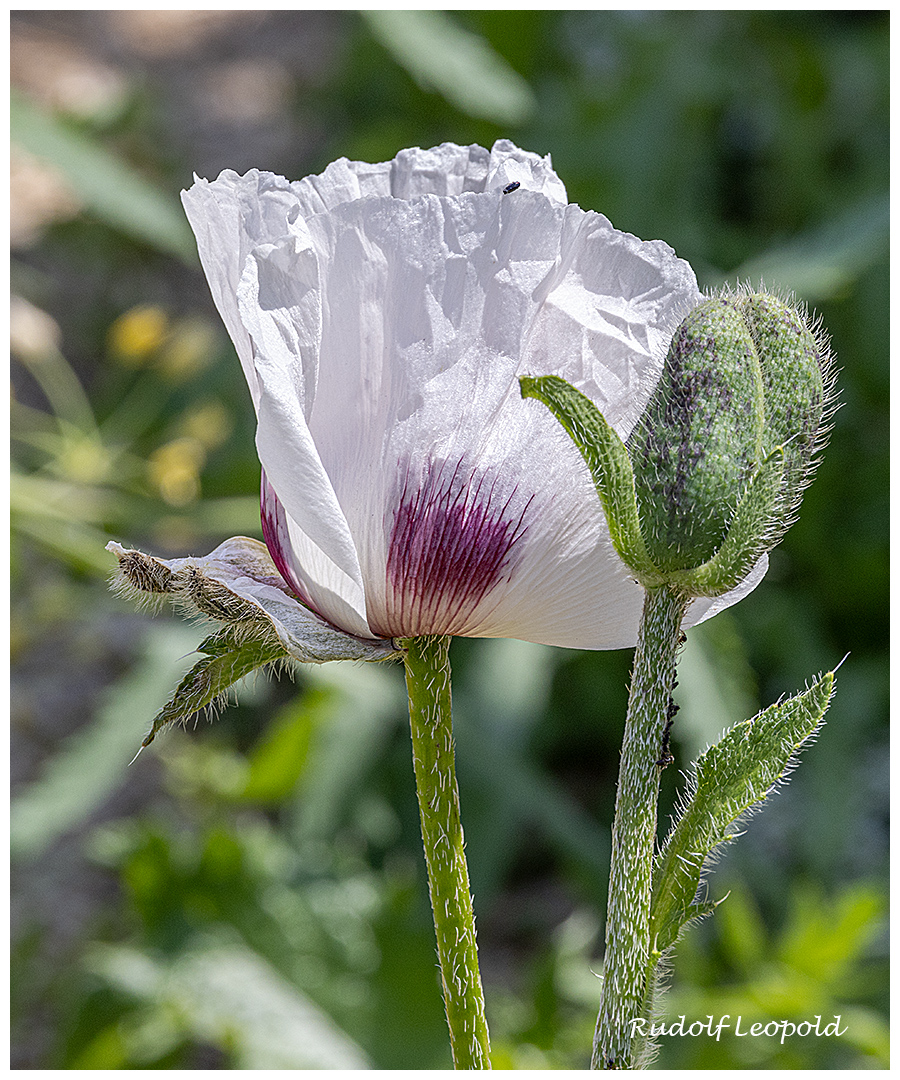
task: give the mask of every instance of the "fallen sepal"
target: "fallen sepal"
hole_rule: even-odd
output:
[[[240,678],[259,667],[292,660],[316,664],[336,660],[380,661],[401,656],[400,649],[391,639],[360,639],[335,628],[306,608],[289,593],[264,544],[247,537],[234,537],[222,543],[208,556],[166,560],[111,542],[106,546],[120,561],[111,583],[114,590],[142,604],[169,599],[188,616],[197,616],[224,624],[197,648],[204,657],[190,670],[154,722],[142,746],[149,745],[158,730],[169,723],[187,719],[193,712],[215,702]]]
[[[250,636],[262,636],[267,626],[279,638],[287,657],[306,663],[322,663],[337,660],[378,661],[400,657],[400,650],[391,639],[362,639],[338,630],[305,607],[288,592],[264,544],[247,537],[235,537],[223,542],[209,556],[166,560],[109,541],[106,548],[120,559],[112,584],[113,589],[140,603],[166,597],[188,613],[229,623],[242,623]]]

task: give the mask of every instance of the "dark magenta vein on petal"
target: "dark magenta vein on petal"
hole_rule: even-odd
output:
[[[261,522],[264,541],[279,573],[293,593],[305,604],[315,610],[293,570],[288,554],[291,550],[286,513],[272,486],[269,482],[263,469],[261,476]]]
[[[496,493],[497,477],[474,473],[459,462],[433,463],[419,480],[411,476],[407,467],[392,524],[386,568],[386,625],[376,628],[378,634],[397,637],[436,633],[441,634],[464,633],[475,608],[500,582],[509,578],[513,548],[525,531],[524,519],[530,499],[517,514],[512,509],[515,491],[502,503]]]

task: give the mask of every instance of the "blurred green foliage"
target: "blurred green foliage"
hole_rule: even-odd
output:
[[[40,30],[108,51],[126,74],[124,93],[92,112],[42,100],[30,84],[13,101],[13,142],[63,179],[77,205],[17,248],[13,265],[13,916],[13,1068],[423,1068],[448,1066],[399,669],[334,665],[278,681],[250,680],[214,726],[170,733],[126,768],[167,689],[173,688],[205,631],[130,613],[104,590],[109,537],[165,555],[205,552],[229,534],[259,535],[252,407],[180,223],[177,193],[204,164],[191,155],[191,134],[166,107],[165,67],[113,40],[115,25],[15,12],[12,33]],[[572,199],[645,238],[665,238],[708,284],[759,277],[814,304],[833,338],[842,402],[822,468],[764,583],[742,604],[691,632],[682,657],[674,747],[681,768],[720,731],[848,656],[826,726],[789,785],[756,816],[709,880],[717,914],[690,930],[676,952],[665,1017],[742,1016],[746,1022],[841,1017],[848,1033],[837,1038],[663,1038],[657,1065],[678,1068],[886,1068],[888,271],[888,13],[837,11],[486,11],[429,13],[258,12],[193,47],[253,61],[267,31],[278,36],[281,58],[317,48],[327,18],[328,70],[283,84],[278,124],[297,135],[268,160],[246,160],[251,136],[232,129],[233,168],[257,166],[300,177],[341,156],[383,161],[404,146],[509,139],[552,157]],[[513,641],[457,641],[453,648],[458,768],[496,1067],[586,1068],[596,1012],[611,814],[630,655],[565,652]],[[678,769],[664,773],[664,806],[673,806]]]

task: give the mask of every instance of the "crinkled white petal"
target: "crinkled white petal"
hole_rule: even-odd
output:
[[[320,292],[315,254],[298,243],[297,237],[288,237],[280,244],[263,245],[250,254],[238,292],[238,305],[245,327],[252,340],[255,368],[259,385],[257,448],[267,478],[287,513],[294,565],[309,602],[328,620],[359,636],[368,634],[364,583],[355,541],[307,423],[307,413],[314,405],[320,346]]]
[[[288,513],[263,470],[261,490],[261,508],[264,537],[284,579],[298,596],[331,623],[361,637],[374,637],[366,620],[364,591],[360,582],[343,572],[327,552],[314,541]],[[279,460],[285,460],[298,442],[293,438],[289,446],[279,448]],[[340,515],[337,525],[346,529],[346,521]]]
[[[550,155],[541,158],[534,154],[521,150],[508,140],[499,140],[493,146],[490,157],[490,167],[484,188],[489,191],[502,191],[512,183],[519,183],[522,190],[536,191],[543,194],[552,202],[562,206],[568,205],[568,198],[565,186],[553,170]]]
[[[492,151],[451,145],[401,152],[392,162],[370,165],[340,159],[319,175],[286,187],[270,182],[257,198],[276,201],[277,209],[259,208],[260,222],[289,221],[281,235],[261,227],[258,243],[244,250],[240,282],[219,273],[219,288],[233,288],[242,342],[249,341],[259,421],[257,447],[279,509],[285,561],[305,600],[330,621],[358,635],[393,636],[425,632],[511,637],[587,649],[634,645],[643,595],[613,550],[600,504],[581,456],[546,408],[519,396],[518,375],[558,374],[592,398],[624,439],[649,401],[672,331],[700,297],[692,270],[661,242],[646,243],[614,229],[603,216],[571,206],[548,161],[501,141]],[[223,173],[227,207],[253,197],[242,179]],[[691,604],[690,622],[738,598],[737,592],[717,601]]]
[[[308,222],[321,273],[321,325],[303,317],[283,285],[304,279],[289,272],[297,245],[293,238],[254,251],[259,292],[247,315],[279,328],[253,335],[276,349],[259,369],[272,401],[289,401],[303,381],[294,368],[319,333],[319,367],[313,407],[306,410],[307,429],[296,415],[273,431],[261,405],[259,446],[265,468],[290,518],[318,511],[305,486],[289,480],[317,454],[342,509],[360,560],[368,624],[376,633],[401,632],[389,619],[390,591],[386,570],[400,491],[408,478],[460,466],[492,491],[492,506],[526,518],[510,580],[488,591],[464,622],[447,628],[466,635],[519,637],[558,644],[612,647],[632,641],[642,597],[612,549],[597,496],[578,452],[545,408],[521,400],[516,378],[523,373],[560,373],[596,400],[624,436],[648,401],[671,331],[700,296],[690,269],[663,244],[646,244],[614,230],[604,218],[520,189],[515,200],[492,193],[451,198],[369,199],[346,203]],[[273,475],[271,459],[292,445],[291,465]],[[318,610],[325,602],[311,585],[310,598]]]
[[[554,202],[564,206],[568,201],[565,187],[553,171],[549,156],[543,158],[518,148],[508,140],[499,140],[490,152],[478,145],[462,146],[448,143],[426,150],[416,148],[402,150],[392,161],[373,164],[341,158],[330,164],[322,174],[308,177],[291,185],[304,219],[330,211],[343,204],[370,197],[388,197],[405,200],[428,194],[456,197],[468,192],[500,191],[511,182],[518,181],[522,188],[541,192]]]

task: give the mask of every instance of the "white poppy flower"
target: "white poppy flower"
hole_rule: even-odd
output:
[[[572,206],[549,161],[501,140],[490,150],[452,145],[402,151],[393,161],[373,165],[340,159],[320,174],[295,183],[265,172],[224,172],[212,183],[200,179],[182,196],[212,293],[240,357],[258,416],[257,448],[263,467],[263,532],[276,566],[299,598],[331,624],[357,637],[392,638],[432,634],[514,638],[590,650],[634,645],[644,595],[614,551],[592,479],[576,447],[542,404],[520,399],[519,374],[557,374],[591,397],[620,436],[626,438],[652,395],[672,331],[701,298],[694,273],[666,244],[619,232],[601,215]],[[693,601],[686,624],[694,624],[749,592],[765,571],[762,563],[737,591],[715,601]]]

